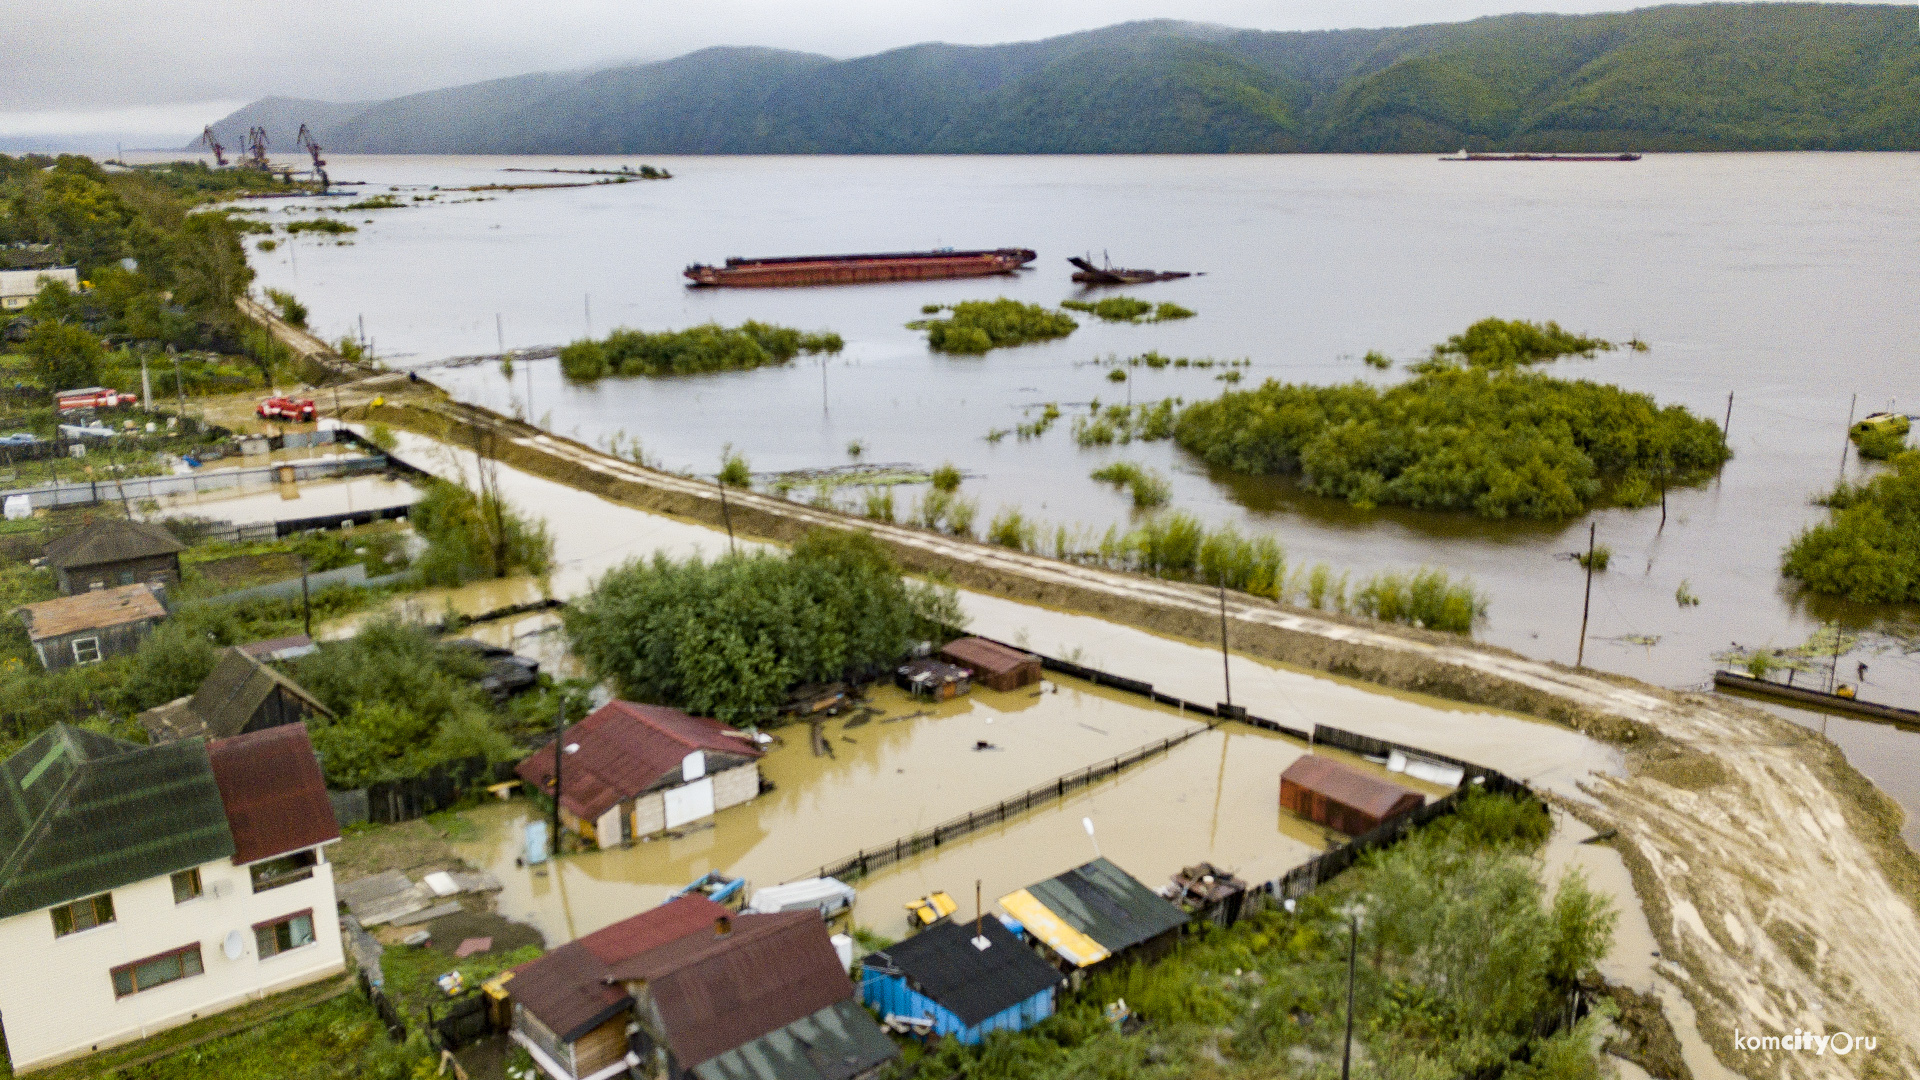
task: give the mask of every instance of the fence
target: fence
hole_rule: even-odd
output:
[[[354,563],[337,569],[305,575],[305,580],[295,578],[226,593],[210,598],[211,603],[236,603],[268,598],[290,598],[332,587],[377,588],[398,584],[412,579],[409,571],[368,577],[363,564]]]
[[[385,455],[377,454],[371,456],[285,463],[262,467],[197,471],[187,474],[49,485],[0,492],[0,498],[25,495],[34,509],[86,505],[105,501],[158,499],[167,497],[248,487],[266,488],[290,478],[297,483],[328,477],[384,472],[388,467]]]
[[[361,970],[357,977],[360,989],[378,1014],[390,1040],[396,1043],[405,1043],[407,1036],[405,1019],[380,987],[373,985],[366,971]]]
[[[455,1000],[448,1008],[444,1016],[436,1018],[432,1006],[428,1006],[428,1031],[443,1050],[452,1052],[487,1036],[493,1030],[486,1000],[482,994],[474,993],[466,997]]]
[[[328,791],[337,820],[343,825],[370,821],[381,824],[392,824],[423,817],[452,805],[473,789],[513,776],[510,764],[493,765],[482,755],[441,763],[416,776],[392,781],[377,782],[360,789]]]

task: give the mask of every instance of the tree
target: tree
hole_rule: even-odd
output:
[[[62,322],[45,321],[35,325],[24,347],[31,360],[34,373],[46,390],[57,391],[91,386],[97,383],[105,349],[96,337],[81,327]]]

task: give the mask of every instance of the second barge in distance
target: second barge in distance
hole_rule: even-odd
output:
[[[1507,153],[1485,152],[1469,152],[1463,148],[1459,153],[1440,156],[1438,160],[1447,161],[1553,162],[1628,162],[1641,160],[1641,154],[1630,152],[1608,153],[1539,153],[1527,152]]]
[[[683,273],[697,286],[778,287],[946,279],[1011,273],[1038,258],[1035,251],[1023,248],[963,251],[945,250],[916,252],[802,256],[752,259],[730,258],[721,266],[691,265]]]

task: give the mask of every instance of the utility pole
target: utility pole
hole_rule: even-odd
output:
[[[151,413],[153,407],[153,400],[147,353],[145,349],[140,349],[142,385],[142,408]]]
[[[1354,1017],[1355,983],[1357,964],[1357,914],[1350,914],[1350,943],[1344,1043],[1341,1074],[1342,1080],[1349,1080]]]
[[[553,803],[550,818],[550,857],[557,858],[560,853],[560,801],[562,790],[562,762],[564,755],[564,748],[566,724],[566,700],[564,691],[556,691],[556,697],[558,701],[553,778]]]
[[[301,559],[301,576],[304,632],[310,640],[312,636],[311,611],[308,577],[308,563],[304,555]]]
[[[1847,462],[1848,454],[1851,445],[1851,428],[1857,407],[1857,392],[1852,395],[1847,422],[1847,430],[1843,437],[1843,449],[1839,475],[1843,478]]]
[[[729,555],[736,555],[735,540],[730,518],[730,512],[727,500],[726,487],[724,480],[716,479],[716,483],[719,488],[721,505],[723,514],[723,520],[729,539]]]
[[[1586,574],[1585,599],[1583,605],[1583,614],[1576,663],[1576,668],[1582,668],[1584,664],[1584,646],[1587,632],[1590,609],[1595,543],[1597,524],[1590,522],[1589,548],[1585,562]]]
[[[504,340],[503,321],[500,313],[496,313],[496,328],[498,344],[498,351],[500,355],[504,356],[506,352],[504,344]]]
[[[591,317],[591,298],[589,292],[584,298],[586,335],[590,340],[593,335]]]
[[[1223,675],[1225,694],[1225,704],[1230,711],[1232,707],[1230,665],[1228,647],[1228,631],[1224,577],[1224,572],[1219,587],[1220,633],[1223,667]]]
[[[1837,663],[1842,651],[1843,626],[1838,620],[1833,624],[1834,638],[1832,661],[1830,667],[1828,694],[1837,692]]]
[[[1726,414],[1723,424],[1723,448],[1730,448],[1729,434],[1731,413],[1734,397],[1734,392],[1730,390],[1727,403]]]
[[[828,370],[827,372],[828,359],[826,354],[822,354],[822,361],[821,359],[822,370],[823,415],[829,411],[828,398]]]

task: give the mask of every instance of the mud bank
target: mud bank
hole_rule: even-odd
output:
[[[1457,638],[1293,609],[1241,595],[1226,602],[1234,650],[1281,664],[1553,721],[1617,746],[1625,757],[1622,775],[1590,774],[1567,807],[1592,827],[1613,829],[1669,975],[1695,1013],[1703,1042],[1724,1064],[1748,1076],[1864,1076],[1920,1073],[1912,1032],[1920,1030],[1920,862],[1898,837],[1903,813],[1816,734],[1747,705],[1534,661]],[[1062,562],[734,490],[724,508],[712,482],[645,469],[490,413],[418,394],[408,401],[354,411],[461,446],[490,435],[497,457],[518,469],[639,509],[766,540],[787,543],[813,527],[862,528],[890,547],[907,567],[980,592],[1201,643],[1218,639],[1218,599],[1209,590]],[[1732,1033],[1791,1033],[1795,1028],[1878,1036],[1879,1050],[1847,1056],[1735,1050]]]

